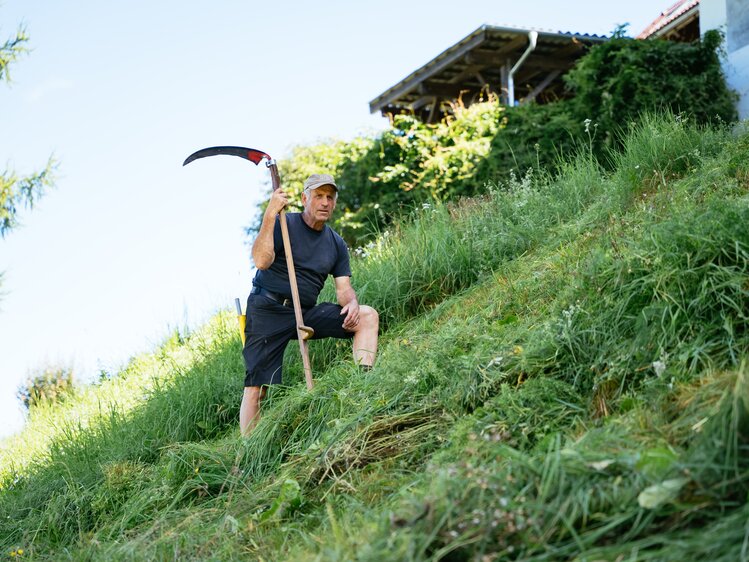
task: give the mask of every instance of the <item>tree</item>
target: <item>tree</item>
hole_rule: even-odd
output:
[[[17,215],[20,209],[24,207],[31,209],[47,188],[52,186],[54,181],[53,173],[56,166],[54,159],[50,158],[42,171],[25,176],[20,176],[12,170],[0,171],[0,238],[4,238],[8,232],[18,225]],[[9,66],[29,50],[26,46],[29,39],[25,29],[21,26],[13,37],[6,40],[0,47],[0,80],[10,84]]]

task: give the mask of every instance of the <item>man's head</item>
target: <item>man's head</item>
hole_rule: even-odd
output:
[[[320,228],[330,219],[335,208],[338,193],[338,189],[333,177],[327,174],[312,174],[304,183],[304,190],[302,196],[302,203],[304,207],[304,213],[308,224],[314,228]]]
[[[325,185],[333,186],[337,197],[338,188],[332,175],[326,174],[312,174],[304,181],[304,193],[308,195],[314,190]]]

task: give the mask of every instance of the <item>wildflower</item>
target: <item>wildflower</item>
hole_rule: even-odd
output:
[[[499,356],[494,358],[487,364],[487,368],[490,368],[496,365],[498,365],[502,362],[503,358],[502,356]]]
[[[654,369],[656,376],[660,377],[666,369],[666,365],[664,361],[660,360],[659,360],[652,362],[652,368]]]
[[[523,347],[519,345],[515,345],[513,349],[513,353],[516,355],[518,355],[522,354],[523,350]]]
[[[592,122],[592,120],[588,118],[584,120],[585,132],[588,133],[590,132],[589,129]]]
[[[573,315],[577,312],[578,308],[575,304],[571,304],[566,310],[562,311],[563,317],[564,315],[565,319],[570,320]]]

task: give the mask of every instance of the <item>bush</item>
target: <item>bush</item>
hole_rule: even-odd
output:
[[[623,37],[618,33],[609,41],[593,48],[566,76],[567,83],[575,94],[572,105],[574,114],[578,120],[590,119],[598,125],[598,132],[604,146],[616,148],[621,144],[621,133],[644,112],[668,110],[689,115],[700,124],[734,121],[737,117],[735,105],[738,96],[727,87],[720,61],[722,35],[716,31],[708,31],[701,42],[681,43],[659,40],[637,40]]]
[[[526,174],[529,169],[554,169],[558,163],[576,152],[585,132],[583,121],[575,113],[575,109],[569,99],[543,105],[531,104],[505,109],[502,125],[497,134],[492,140],[489,153],[478,167],[474,184],[483,186],[490,183],[506,180],[511,173],[521,176]]]
[[[73,393],[73,384],[74,380],[72,368],[59,366],[47,366],[28,378],[25,384],[20,387],[17,394],[18,398],[26,408],[30,409],[44,403],[51,403],[61,401]]]

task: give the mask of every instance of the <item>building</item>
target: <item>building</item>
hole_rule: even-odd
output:
[[[511,28],[484,25],[453,45],[372,100],[369,105],[372,113],[381,112],[384,116],[411,112],[426,123],[436,122],[450,112],[451,103],[459,99],[466,105],[485,99],[489,93],[496,94],[505,105],[513,105],[536,101],[541,103],[567,97],[562,77],[591,46],[606,41],[607,37],[567,32]],[[738,112],[741,119],[749,119],[749,0],[680,0],[659,15],[637,38],[644,40],[661,39],[677,41],[695,41],[708,30],[719,29],[725,33],[726,56],[723,63],[728,85],[739,94]]]
[[[562,98],[567,95],[561,76],[575,64],[576,60],[585,54],[590,46],[605,41],[606,37],[568,33],[521,29],[483,25],[371,101],[370,108],[372,113],[379,111],[384,115],[412,112],[427,124],[438,121],[449,111],[450,103],[459,99],[467,106],[491,93],[498,95],[503,103],[511,105],[535,100],[542,102]]]

